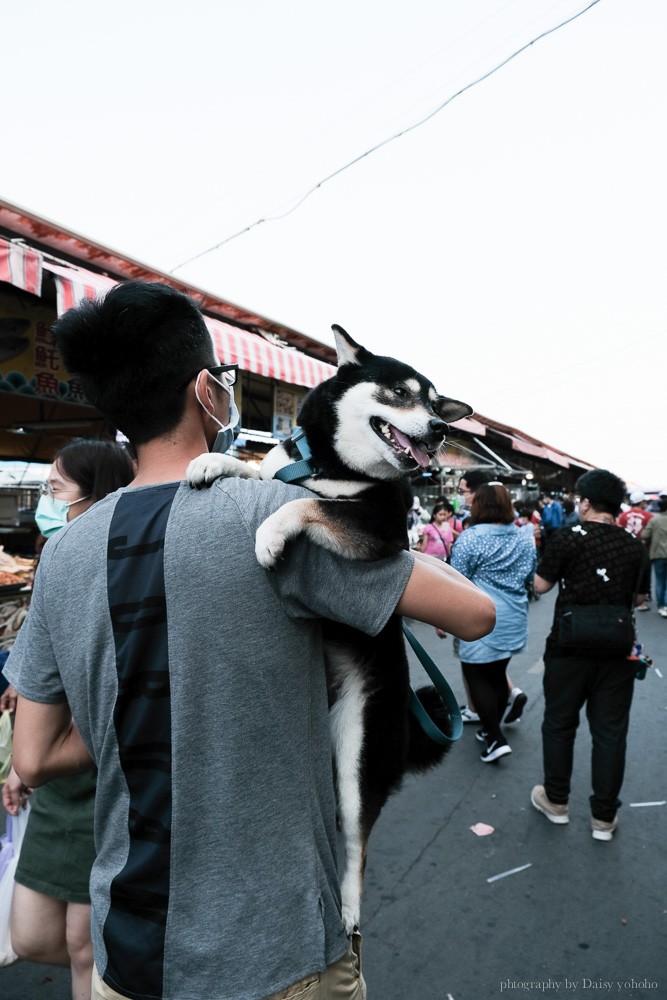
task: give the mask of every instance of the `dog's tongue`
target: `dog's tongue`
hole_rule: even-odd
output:
[[[393,436],[403,448],[407,448],[412,456],[420,467],[424,468],[428,466],[430,462],[430,457],[426,451],[418,447],[415,442],[405,435],[391,424],[391,431]]]

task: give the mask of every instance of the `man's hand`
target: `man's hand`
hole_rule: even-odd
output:
[[[8,710],[15,713],[17,701],[17,691],[11,684],[7,687],[0,696],[0,711]]]
[[[32,789],[23,784],[13,767],[12,767],[2,789],[2,802],[5,809],[10,815],[17,816],[20,808],[25,808],[28,796],[32,793]]]

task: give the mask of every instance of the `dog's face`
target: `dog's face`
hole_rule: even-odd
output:
[[[334,447],[343,464],[373,478],[394,479],[429,465],[431,458],[443,447],[448,429],[447,421],[455,421],[473,412],[470,405],[439,395],[430,381],[411,367],[392,358],[377,356],[357,345],[341,327],[333,326],[340,368],[332,381],[334,411],[337,419],[334,435]]]

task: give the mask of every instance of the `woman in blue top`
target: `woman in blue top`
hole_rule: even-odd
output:
[[[460,642],[459,651],[463,673],[482,726],[477,738],[486,745],[481,760],[489,763],[511,753],[511,749],[500,730],[500,723],[507,706],[507,683],[506,670],[512,655],[521,651],[527,642],[528,620],[528,598],[525,581],[535,571],[536,555],[534,541],[514,525],[514,511],[509,493],[499,482],[478,487],[474,494],[468,526],[457,540],[452,551],[451,565],[493,598],[496,608],[496,626],[490,634],[474,642]]]

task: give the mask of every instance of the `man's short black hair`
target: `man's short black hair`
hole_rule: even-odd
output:
[[[197,305],[185,295],[168,285],[156,282],[128,281],[116,286],[101,299],[86,301],[64,314],[53,326],[55,341],[67,371],[79,377],[82,389],[91,404],[100,410],[136,446],[173,430],[181,419],[185,403],[184,385],[200,370],[217,363],[212,340]]]
[[[497,478],[493,470],[473,470],[462,473],[461,480],[465,480],[470,491],[473,492],[480,486],[487,484]]]
[[[608,513],[616,517],[620,511],[626,492],[626,484],[617,476],[608,470],[596,469],[583,474],[576,482],[576,491],[582,499],[588,499],[594,510],[601,513]]]

